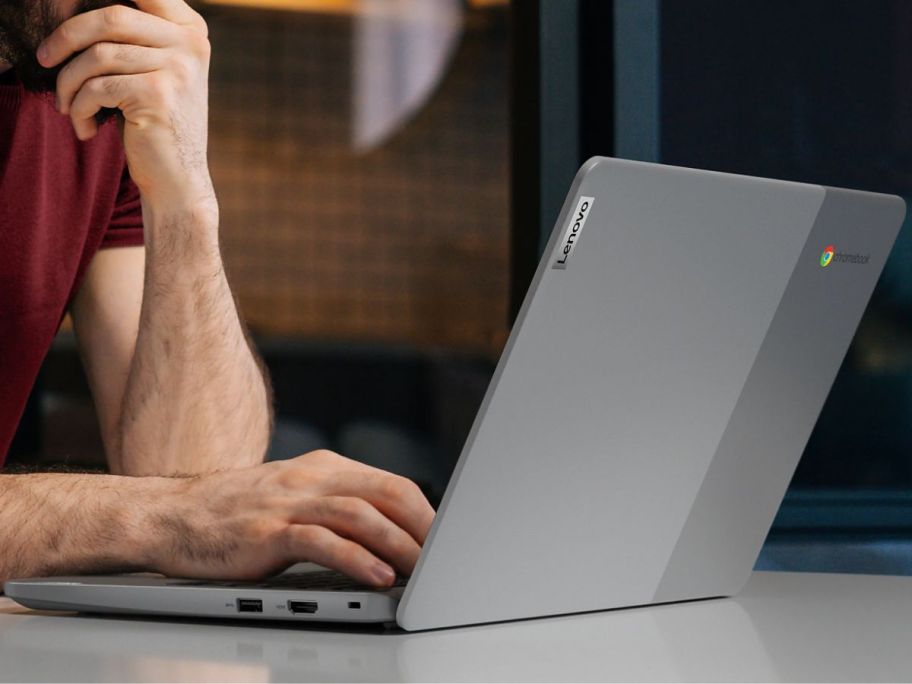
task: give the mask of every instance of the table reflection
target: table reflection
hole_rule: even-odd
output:
[[[695,678],[704,671],[707,654],[716,659],[715,670],[736,680],[747,671],[766,679],[777,678],[747,613],[735,600],[720,600],[411,634],[377,627],[357,628],[313,625],[110,617],[44,613],[5,614],[0,625],[0,660],[3,664],[2,680],[222,681],[330,681],[470,679],[564,680],[621,679],[677,680]]]

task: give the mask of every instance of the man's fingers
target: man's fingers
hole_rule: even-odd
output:
[[[38,51],[38,60],[44,67],[52,67],[64,61],[71,55],[86,49],[95,43],[104,42],[126,43],[148,47],[166,47],[177,44],[186,33],[181,26],[157,16],[121,5],[114,5],[77,15],[64,22],[49,36],[43,41]]]
[[[183,0],[133,0],[140,10],[178,24],[189,27],[208,35],[208,28],[205,21],[200,14],[195,11]]]
[[[120,109],[127,115],[128,123],[141,129],[155,121],[162,111],[167,111],[170,103],[165,102],[174,95],[161,71],[152,71],[147,73],[103,76],[92,78],[85,82],[74,97],[69,109],[69,115],[79,140],[88,140],[98,131],[94,116],[101,108],[113,108]],[[130,114],[132,106],[138,102],[142,104]]]
[[[83,141],[93,138],[97,131],[97,124],[94,117],[97,112],[104,107],[113,108],[120,108],[126,93],[127,84],[125,80],[131,76],[107,76],[93,78],[85,82],[73,100],[69,110],[69,115],[78,138]]]
[[[60,113],[68,114],[73,100],[79,90],[90,79],[105,75],[119,75],[147,73],[162,67],[167,59],[165,51],[159,49],[108,42],[101,42],[93,45],[66,65],[61,71],[58,77],[56,90]]]
[[[328,485],[329,492],[337,496],[358,497],[366,500],[385,516],[411,535],[419,544],[423,544],[435,515],[434,510],[418,486],[412,481],[375,468],[343,470],[332,476]]]
[[[306,500],[295,513],[296,522],[317,524],[329,528],[336,533],[361,545],[391,564],[404,574],[410,575],[413,571],[421,550],[419,545],[410,535],[387,518],[363,498],[331,496]]]
[[[102,108],[125,109],[129,103],[143,97],[147,100],[163,96],[157,91],[161,89],[157,84],[161,82],[157,71],[143,74],[115,75],[94,77],[84,82],[69,106],[69,116],[78,138],[83,141],[92,138],[98,130],[95,116]]]
[[[395,579],[394,570],[362,546],[352,541],[343,538],[323,526],[310,524],[306,525],[290,525],[285,532],[285,546],[288,562],[311,561],[323,566],[337,570],[359,581],[372,586],[385,587],[391,586]]]

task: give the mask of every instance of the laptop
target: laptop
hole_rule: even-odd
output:
[[[900,197],[606,158],[592,158],[576,176],[466,442],[412,577],[387,590],[371,590],[323,568],[306,567],[258,582],[221,582],[139,575],[39,578],[6,582],[6,594],[29,608],[295,621],[394,622],[406,630],[420,630],[734,595],[745,583],[904,219],[905,205]]]

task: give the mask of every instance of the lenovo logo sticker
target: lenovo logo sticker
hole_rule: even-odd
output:
[[[561,241],[558,245],[557,252],[552,268],[559,269],[566,269],[569,258],[573,251],[580,234],[584,226],[594,201],[594,197],[589,197],[581,196],[579,202]]]

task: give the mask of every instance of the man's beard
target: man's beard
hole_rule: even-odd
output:
[[[37,61],[36,52],[41,42],[55,30],[67,17],[61,17],[55,10],[55,0],[0,0],[0,59],[12,65],[24,87],[31,92],[44,93],[55,91],[57,78],[60,71],[75,55],[55,67],[45,68]],[[123,0],[78,0],[74,15],[116,4],[134,5]],[[109,110],[108,115],[115,110]]]

